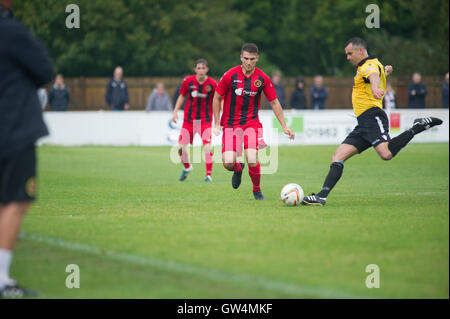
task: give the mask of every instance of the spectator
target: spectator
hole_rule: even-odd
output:
[[[68,103],[69,105],[70,96],[69,92],[64,84],[63,77],[60,73],[56,77],[55,82],[53,86],[50,91],[49,98],[50,111],[67,111]]]
[[[121,111],[129,109],[129,99],[128,90],[127,86],[125,82],[122,78],[123,74],[123,70],[121,66],[117,66],[114,71],[114,76],[109,81],[107,85],[106,92],[106,97],[105,97],[107,105],[114,111]]]
[[[284,88],[281,83],[281,73],[278,71],[274,71],[276,72],[273,72],[271,80],[273,85],[275,89],[276,94],[281,106],[284,107],[286,106],[285,92]],[[271,105],[270,104],[266,97],[265,102],[265,107],[269,107]]]
[[[48,102],[48,98],[47,91],[45,88],[39,88],[37,91],[37,93],[42,110],[44,110]]]
[[[145,110],[148,111],[154,110],[159,111],[164,111],[166,110],[171,111],[172,109],[172,104],[169,97],[168,93],[165,91],[164,84],[162,83],[158,83],[157,86],[149,96],[146,108]]]
[[[172,101],[172,105],[175,105],[177,100],[179,96],[179,92],[181,88],[183,81],[181,81],[175,90],[173,96]],[[184,109],[187,99],[185,99],[181,107],[181,110],[185,110]],[[189,75],[187,75],[182,78],[184,78]]]
[[[449,108],[449,73],[447,72],[445,76],[445,81],[443,85],[442,92],[442,102],[443,108]]]
[[[284,107],[286,104],[285,94],[285,90],[281,83],[281,74],[279,71],[275,71],[272,75],[272,82],[274,86],[277,97],[281,105]]]
[[[318,75],[314,77],[314,86],[310,89],[311,108],[317,110],[322,110],[326,108],[326,101],[328,97],[328,93],[326,89],[323,85],[323,77],[319,75]]]
[[[413,83],[409,85],[408,90],[408,107],[411,108],[425,108],[425,97],[427,94],[427,89],[425,84],[421,82],[421,77],[420,73],[416,72],[412,75],[412,79]]]
[[[292,109],[306,109],[307,107],[306,97],[304,92],[305,84],[304,80],[300,75],[296,80],[295,88],[291,96],[290,101],[290,105]]]
[[[383,100],[383,108],[387,111],[391,110],[396,109],[397,102],[396,99],[396,94],[392,87],[390,83],[389,82],[386,86],[386,91]]]

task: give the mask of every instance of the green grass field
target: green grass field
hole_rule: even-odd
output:
[[[177,181],[182,167],[169,162],[169,147],[56,147],[44,146],[39,148],[39,198],[26,217],[13,261],[12,274],[22,285],[39,290],[43,298],[449,298],[449,151],[448,144],[411,144],[392,161],[384,162],[371,150],[346,162],[343,176],[324,207],[284,207],[279,198],[282,186],[291,182],[299,183],[307,193],[318,191],[328,170],[330,157],[336,146],[279,147],[279,167],[276,174],[262,176],[262,189],[268,200],[257,202],[253,199],[250,180],[246,167],[241,187],[235,191],[231,186],[231,174],[218,163],[213,168],[213,183],[204,183],[204,164],[195,164],[195,169],[183,183]],[[80,289],[68,289],[65,285],[67,264],[78,264],[81,276]],[[374,263],[380,267],[380,288],[368,289],[365,285],[366,276],[365,267]]]

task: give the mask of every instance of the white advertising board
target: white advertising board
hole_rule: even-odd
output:
[[[182,121],[182,112],[177,125],[170,124],[172,116],[171,112],[142,112],[138,111],[130,112],[85,111],[83,112],[44,112],[44,119],[50,129],[50,135],[40,140],[39,144],[61,145],[65,146],[86,145],[114,145],[118,146],[131,145],[151,146],[172,145],[177,143]],[[290,141],[285,135],[273,130],[279,128],[279,124],[271,110],[261,110],[260,115],[260,120],[264,128],[264,139],[269,145],[277,139],[278,145],[332,145],[341,143],[352,129],[358,124],[351,110],[299,111],[287,109],[284,113],[287,125],[294,130],[296,137],[294,141]],[[408,110],[401,109],[389,113],[392,138],[411,126],[415,118],[429,116],[439,117],[443,120],[443,124],[415,137],[412,142],[449,142],[449,111],[444,109]],[[212,144],[221,145],[221,136],[213,136]],[[201,138],[197,135],[194,140],[194,145],[201,145]]]

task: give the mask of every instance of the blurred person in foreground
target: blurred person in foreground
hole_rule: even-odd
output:
[[[20,286],[14,279],[10,278],[10,267],[13,255],[13,251],[20,229],[22,221],[31,204],[36,198],[36,157],[35,142],[41,137],[48,135],[48,130],[43,120],[42,111],[36,90],[53,79],[53,67],[45,48],[22,24],[14,20],[11,8],[13,0],[0,0],[0,138],[0,297],[6,298],[11,297],[16,298],[37,294]]]

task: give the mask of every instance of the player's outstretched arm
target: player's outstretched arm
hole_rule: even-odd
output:
[[[282,108],[280,104],[278,99],[275,99],[270,102],[271,107],[280,124],[283,129],[285,134],[288,135],[290,139],[294,139],[295,137],[295,135],[293,131],[287,127],[285,122],[283,113]]]
[[[382,99],[384,94],[384,90],[380,88],[380,85],[381,81],[379,76],[378,73],[371,73],[368,78],[371,84],[372,93],[375,99]]]
[[[390,65],[386,65],[385,68],[385,72],[386,76],[390,76],[388,75],[392,74],[393,70],[393,67]]]
[[[177,99],[175,107],[173,111],[173,116],[172,121],[175,123],[177,123],[178,117],[178,111],[180,110],[183,103],[186,97],[180,94]]]
[[[220,133],[220,116],[221,104],[222,96],[216,91],[214,95],[213,102],[213,108],[214,124],[215,122],[214,129],[214,133],[217,137]]]

